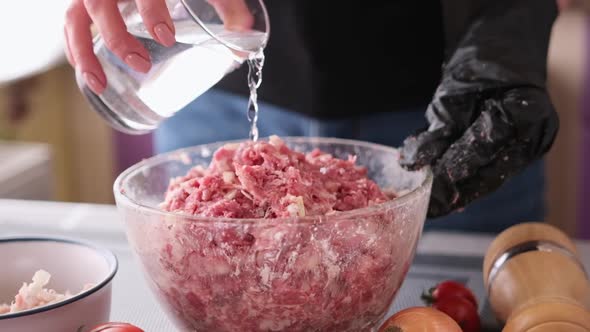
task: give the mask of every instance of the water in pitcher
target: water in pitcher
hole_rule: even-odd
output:
[[[214,85],[227,74],[246,62],[257,69],[247,78],[252,94],[249,105],[254,111],[248,113],[252,124],[253,132],[256,132],[256,89],[260,84],[260,75],[264,58],[260,52],[256,54],[232,50],[202,30],[196,29],[192,20],[175,22],[177,43],[171,47],[162,46],[152,38],[142,25],[128,27],[130,33],[137,37],[151,55],[152,67],[148,73],[140,73],[131,69],[107,48],[100,39],[95,43],[95,52],[104,69],[108,81],[106,90],[99,96],[94,95],[87,87],[82,88],[86,97],[113,121],[113,117],[122,126],[136,131],[148,131],[154,129],[162,120],[171,116]],[[247,32],[233,32],[224,29],[222,25],[210,26],[210,30],[220,38],[228,42],[240,38],[240,43],[249,42],[258,46],[265,37],[264,33],[255,31]],[[253,85],[249,81],[255,81]]]

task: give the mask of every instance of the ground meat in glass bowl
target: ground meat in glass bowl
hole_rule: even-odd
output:
[[[126,225],[127,235],[152,289],[169,315],[182,331],[370,331],[386,312],[409,269],[426,215],[432,178],[428,169],[412,172],[404,171],[398,164],[399,153],[393,148],[364,142],[324,138],[271,138],[258,143],[223,142],[184,149],[145,160],[122,173],[114,184],[117,203]]]

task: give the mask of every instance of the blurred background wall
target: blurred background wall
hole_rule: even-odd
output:
[[[48,30],[50,37],[44,38],[53,43],[44,50],[35,49],[39,53],[28,62],[39,62],[36,69],[24,68],[21,76],[14,74],[14,65],[2,57],[0,63],[0,197],[103,203],[113,203],[112,186],[113,180],[123,169],[152,154],[150,135],[132,136],[114,132],[87,106],[76,85],[73,71],[66,63],[62,53],[61,26],[47,20],[48,12],[44,14],[37,19],[60,31]],[[564,12],[556,22],[552,38],[549,62],[549,85],[552,98],[561,117],[561,128],[558,139],[548,157],[549,166],[547,170],[549,185],[547,195],[549,210],[548,221],[559,226],[571,234],[590,236],[590,202],[588,198],[590,185],[590,152],[590,76],[587,64],[590,54],[588,50],[590,30],[589,0],[578,7]],[[62,19],[59,5],[53,19]],[[4,45],[14,45],[14,41],[0,41]],[[41,25],[36,33],[44,30]]]
[[[590,202],[588,194],[590,183],[590,137],[590,81],[589,66],[590,54],[589,50],[590,26],[590,1],[579,1],[580,5],[562,12],[554,26],[548,60],[548,87],[553,102],[560,116],[561,127],[556,142],[548,156],[548,165],[547,169],[548,185],[547,199],[549,210],[548,221],[561,227],[569,233],[590,238]]]

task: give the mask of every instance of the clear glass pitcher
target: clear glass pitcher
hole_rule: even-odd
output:
[[[100,35],[94,39],[94,51],[106,74],[107,84],[102,94],[97,95],[88,88],[80,72],[76,74],[78,86],[94,110],[100,114],[114,129],[131,134],[143,134],[155,129],[164,120],[170,117],[214,85],[228,73],[239,67],[246,61],[254,58],[262,52],[269,38],[269,24],[268,15],[262,0],[224,0],[228,1],[240,1],[246,5],[253,19],[252,28],[238,31],[224,25],[222,18],[208,0],[166,0],[175,28],[176,43],[170,47],[165,47],[153,39],[144,25],[134,1],[120,1],[120,10],[129,32],[137,38],[149,52],[152,66],[148,73],[142,73],[135,71],[108,49]]]

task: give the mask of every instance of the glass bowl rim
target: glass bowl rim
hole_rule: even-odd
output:
[[[417,199],[427,191],[431,190],[433,179],[432,171],[430,166],[426,166],[417,171],[426,173],[422,183],[412,190],[400,196],[388,201],[363,208],[339,212],[330,215],[318,216],[267,218],[240,218],[196,216],[183,213],[166,211],[140,203],[129,197],[124,189],[125,180],[141,171],[145,168],[160,164],[169,160],[179,160],[177,156],[212,146],[220,147],[224,145],[245,142],[245,139],[219,141],[182,148],[159,154],[143,160],[129,167],[118,175],[113,185],[113,189],[116,203],[119,207],[128,206],[144,214],[158,215],[169,220],[176,219],[200,223],[244,224],[283,223],[293,223],[298,224],[319,222],[332,219],[339,220],[353,218],[357,216],[365,216],[403,206]],[[399,149],[381,144],[357,140],[328,137],[283,136],[279,137],[287,144],[327,144],[357,146],[385,152],[397,154]],[[262,137],[258,139],[267,141],[268,137]]]

